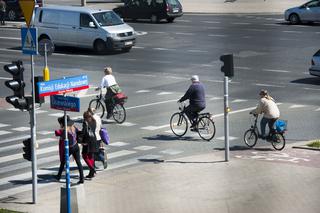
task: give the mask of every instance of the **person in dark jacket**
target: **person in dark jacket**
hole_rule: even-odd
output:
[[[205,93],[205,89],[203,85],[199,80],[199,78],[197,75],[193,75],[190,79],[192,83],[186,92],[184,96],[179,99],[178,102],[182,102],[189,99],[189,104],[184,110],[185,113],[189,119],[191,123],[191,129],[194,130],[196,123],[195,121],[199,112],[206,108]]]

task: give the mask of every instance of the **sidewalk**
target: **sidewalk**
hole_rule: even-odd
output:
[[[108,170],[101,172],[91,181],[85,181],[86,212],[105,213],[210,213],[288,213],[316,213],[320,212],[319,198],[320,184],[319,178],[320,174],[320,167],[308,167],[295,164],[255,159],[241,159],[232,157],[229,162],[224,162],[224,151],[214,151],[210,153],[167,161],[161,161],[161,159],[147,160],[140,165],[129,169]],[[24,204],[31,201],[32,197],[31,193],[21,194],[16,198],[0,203],[1,208],[6,208],[19,211],[37,213],[50,212],[59,212],[60,204],[60,186],[65,185],[61,183],[39,190],[38,197],[38,205]],[[291,149],[288,145],[285,149]]]

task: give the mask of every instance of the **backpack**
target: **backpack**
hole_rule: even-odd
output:
[[[101,138],[103,142],[107,145],[109,145],[110,141],[109,135],[106,128],[101,128],[99,132]]]

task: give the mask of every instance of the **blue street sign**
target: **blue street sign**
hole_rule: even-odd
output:
[[[21,32],[22,50],[23,54],[36,55],[38,54],[38,47],[37,32],[37,28],[27,28],[23,27],[25,28],[21,28]]]
[[[89,88],[87,75],[78,75],[80,76],[67,77],[67,78],[52,80],[50,81],[38,82],[38,87],[39,93],[38,93],[40,97],[48,96],[57,94],[61,94],[85,89]]]
[[[65,111],[80,112],[80,99],[76,97],[68,96],[57,95],[53,95],[51,96],[50,97],[50,104],[52,109],[63,110]]]

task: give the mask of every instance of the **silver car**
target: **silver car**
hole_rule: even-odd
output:
[[[312,60],[311,61],[311,66],[309,70],[310,74],[315,76],[319,76],[320,78],[320,50],[318,50],[313,56]]]
[[[298,24],[304,22],[320,22],[320,0],[312,0],[298,7],[291,8],[285,11],[285,20],[290,22],[292,24]]]

